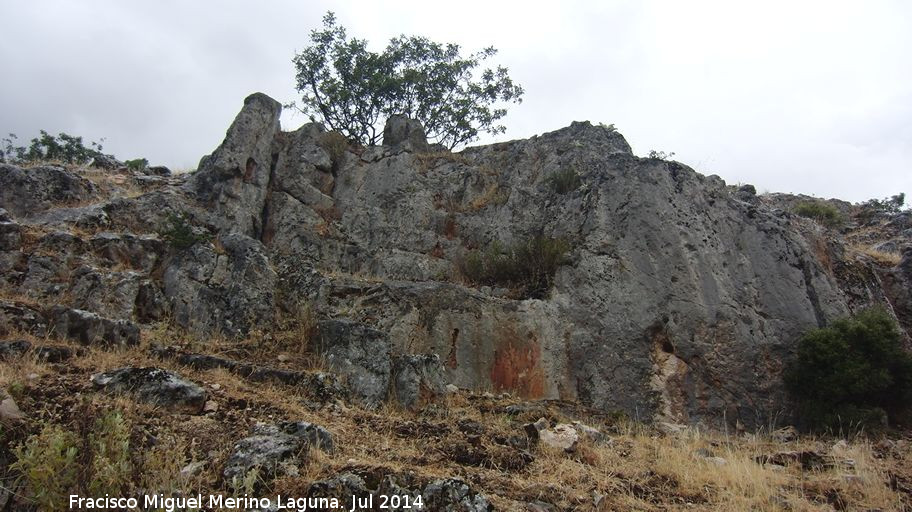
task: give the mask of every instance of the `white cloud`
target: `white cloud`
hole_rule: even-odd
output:
[[[719,174],[730,182],[751,182],[763,190],[800,192],[858,200],[912,190],[912,69],[907,65],[912,47],[912,4],[899,1],[840,2],[621,1],[605,2],[469,2],[458,5],[418,1],[396,2],[214,2],[90,0],[86,2],[6,0],[0,5],[4,36],[0,45],[5,80],[0,81],[0,130],[32,137],[40,128],[108,139],[107,148],[124,158],[140,156],[175,167],[191,166],[216,146],[247,93],[261,90],[281,101],[294,99],[292,55],[307,45],[309,30],[319,27],[323,13],[331,8],[353,36],[369,39],[378,48],[400,33],[425,35],[435,40],[460,43],[468,51],[491,45],[501,50],[497,58],[527,90],[523,104],[511,108],[505,140],[557,129],[574,120],[615,123],[640,155],[654,149],[677,152],[675,157],[703,172]],[[285,116],[286,129],[304,119]]]

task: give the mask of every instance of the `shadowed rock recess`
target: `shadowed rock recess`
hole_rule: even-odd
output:
[[[363,404],[375,405],[395,382],[410,406],[449,382],[460,387],[509,392],[531,398],[560,398],[637,418],[717,425],[726,421],[756,428],[789,413],[780,375],[802,333],[875,303],[888,303],[906,329],[910,324],[910,255],[900,267],[888,268],[849,254],[839,234],[797,217],[747,187],[729,187],[717,176],[703,176],[681,163],[634,156],[624,137],[613,129],[584,122],[538,136],[451,153],[426,144],[420,124],[395,117],[386,146],[362,147],[346,144],[314,123],[288,133],[279,128],[280,103],[260,93],[249,96],[220,146],[191,174],[166,177],[144,193],[87,204],[97,193],[93,185],[61,168],[45,167],[25,173],[13,166],[0,166],[2,252],[0,258],[4,286],[34,300],[98,314],[109,321],[141,324],[167,319],[202,335],[244,336],[253,329],[268,330],[280,317],[310,306],[320,319],[313,344],[330,367],[344,375]],[[542,299],[524,299],[505,287],[472,285],[460,269],[470,253],[536,239],[563,239],[570,248]],[[55,328],[50,312],[9,300],[0,312],[2,322],[41,331]],[[197,237],[186,247],[157,238],[179,216]],[[111,338],[121,344],[120,334],[79,335],[68,319],[66,335],[80,339]],[[97,234],[77,238],[65,232],[75,227]],[[576,176],[569,187],[555,186],[561,176]],[[15,314],[19,310],[33,315],[35,327]]]

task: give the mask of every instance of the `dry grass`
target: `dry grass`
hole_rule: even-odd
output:
[[[898,265],[901,260],[901,254],[894,252],[889,252],[878,250],[870,246],[861,244],[854,244],[849,246],[850,250],[856,253],[865,255],[871,258],[878,264],[891,267]]]
[[[495,439],[522,434],[522,425],[532,417],[510,417],[498,409],[517,400],[470,393],[451,394],[433,408],[412,413],[390,403],[375,411],[340,404],[315,410],[304,401],[306,390],[287,385],[251,382],[225,370],[197,370],[151,356],[147,345],[157,341],[180,341],[213,354],[241,350],[251,362],[275,360],[275,351],[293,352],[288,344],[308,334],[313,316],[305,306],[294,320],[277,326],[277,332],[254,334],[248,340],[190,340],[164,323],[143,333],[142,346],[113,350],[91,349],[65,364],[49,365],[26,359],[0,363],[0,384],[18,388],[17,401],[30,419],[28,430],[45,421],[75,429],[85,400],[93,411],[121,410],[132,427],[131,444],[153,437],[158,441],[147,450],[137,450],[132,465],[144,469],[141,485],[166,492],[223,492],[228,484],[219,477],[233,442],[247,435],[255,422],[308,421],[327,427],[336,438],[337,452],[331,455],[312,451],[275,480],[261,480],[258,495],[302,495],[311,482],[349,471],[372,474],[412,474],[421,481],[456,476],[468,481],[500,510],[524,510],[524,504],[536,500],[553,503],[560,510],[795,510],[799,511],[848,510],[908,510],[911,497],[891,488],[891,480],[912,478],[912,448],[898,441],[887,454],[863,437],[834,445],[835,439],[804,438],[784,445],[761,435],[732,436],[689,429],[675,436],[660,435],[648,426],[634,423],[614,423],[596,413],[574,412],[548,405],[546,416],[558,421],[580,420],[610,434],[607,442],[582,442],[573,453],[533,446],[534,462],[521,469],[509,468],[518,451],[499,444]],[[219,407],[215,413],[189,417],[123,397],[112,397],[93,391],[87,380],[92,373],[127,365],[166,367],[205,387]],[[851,459],[855,464],[806,471],[798,465],[779,467],[754,462],[757,455],[810,449],[831,455],[837,460]],[[468,419],[480,423],[484,429],[480,442],[488,457],[477,465],[458,462],[453,456],[453,447],[468,442],[457,426]],[[194,460],[206,465],[193,477],[181,476],[179,469]],[[705,458],[710,454],[725,459],[724,465]]]
[[[439,152],[419,153],[413,155],[418,164],[418,172],[423,174],[443,163],[463,164],[467,165],[469,161],[464,155],[457,153],[453,153],[449,151],[437,151]]]
[[[508,194],[505,192],[500,190],[499,184],[495,182],[487,185],[482,194],[476,197],[470,201],[467,207],[467,211],[478,211],[490,205],[500,205],[505,203],[508,198]]]

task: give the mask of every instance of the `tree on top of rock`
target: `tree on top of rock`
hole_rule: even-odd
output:
[[[418,120],[423,124],[430,142],[439,143],[451,149],[475,140],[480,132],[495,134],[506,131],[498,121],[506,115],[506,108],[495,108],[506,102],[521,102],[522,88],[513,82],[503,66],[475,73],[481,62],[497,54],[493,47],[462,57],[458,44],[437,44],[423,37],[401,35],[392,39],[381,54],[368,50],[366,40],[348,38],[345,28],[338,25],[332,11],[323,17],[323,29],[311,31],[312,45],[295,56],[297,90],[302,94],[301,103],[295,105],[299,110],[350,139],[366,145],[375,145],[381,140],[384,118],[399,114]]]

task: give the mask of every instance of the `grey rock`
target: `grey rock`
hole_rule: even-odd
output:
[[[435,401],[446,392],[446,383],[443,376],[443,367],[437,354],[406,354],[392,357],[392,393],[394,398],[407,409],[413,409]]]
[[[0,206],[17,218],[22,218],[53,207],[83,202],[95,197],[96,189],[91,182],[59,166],[39,166],[26,169],[6,164],[0,164]]]
[[[169,176],[173,173],[168,167],[164,166],[148,166],[142,171],[146,174],[157,176]]]
[[[0,421],[5,422],[18,422],[23,420],[27,417],[20,409],[14,399],[5,392],[0,392]]]
[[[912,332],[912,246],[904,250],[899,264],[885,273],[882,278],[885,291],[894,311],[899,319],[901,325],[908,333]]]
[[[201,160],[197,170],[185,185],[215,214],[213,218],[224,232],[234,232],[257,238],[263,233],[262,214],[272,172],[274,150],[273,143],[280,130],[279,118],[282,104],[261,93],[255,93],[245,99],[244,106],[229,128],[222,144],[210,155]]]
[[[395,115],[389,117],[385,125],[383,133],[383,146],[389,146],[398,149],[407,149],[413,151],[428,151],[429,148],[424,128],[419,121],[399,115]]]
[[[344,376],[353,399],[367,407],[376,407],[386,399],[390,383],[391,361],[389,352],[390,346],[388,338],[384,333],[354,322],[338,320],[321,321],[318,326],[315,342],[315,349],[322,354],[330,367]]]
[[[42,346],[36,346],[34,349],[35,356],[40,360],[50,363],[59,363],[67,360],[80,353],[80,350],[75,350],[69,347],[61,345],[44,345]]]
[[[327,479],[317,481],[311,484],[305,494],[309,497],[321,497],[343,499],[347,498],[350,500],[352,496],[365,497],[371,494],[371,491],[362,477],[352,473],[344,473]]]
[[[260,242],[238,233],[230,233],[219,238],[220,251],[211,244],[198,243],[174,257],[163,273],[164,295],[171,304],[173,320],[179,325],[199,333],[219,332],[232,336],[240,336],[246,334],[252,326],[271,324],[275,311],[275,289],[277,277]]]
[[[138,327],[132,322],[125,320],[111,320],[92,312],[60,306],[54,306],[47,311],[48,325],[48,332],[60,337],[73,340],[83,345],[124,346],[138,345],[140,338],[140,332]]]
[[[757,201],[757,195],[756,188],[750,184],[739,186],[735,194],[736,198],[742,201],[751,203]]]
[[[154,367],[125,367],[93,375],[91,380],[95,386],[107,392],[119,394],[131,394],[141,401],[169,408],[174,412],[181,412],[191,414],[199,414],[203,409],[208,397],[206,391],[198,385],[183,378],[174,372]]]
[[[494,509],[485,497],[473,491],[467,483],[459,479],[452,478],[433,481],[425,487],[422,493],[424,504],[430,510],[445,512],[486,512]]]
[[[13,340],[0,342],[0,360],[5,360],[20,357],[26,353],[31,349],[32,345],[28,340],[21,339],[17,340]]]
[[[560,510],[552,504],[536,500],[532,502],[527,503],[524,510],[531,512],[557,512]]]
[[[42,312],[36,307],[18,301],[0,300],[0,336],[7,336],[14,332],[24,332],[32,334],[36,336],[45,336],[47,333],[47,320]]]
[[[0,221],[0,251],[12,251],[17,250],[21,247],[22,229],[18,223],[10,221]]]
[[[318,449],[330,453],[335,449],[332,435],[322,427],[305,422],[287,422],[273,425],[259,424],[253,428],[252,435],[241,440],[234,445],[231,456],[226,462],[223,475],[229,482],[234,479],[243,478],[252,468],[258,468],[265,477],[275,475],[281,463],[297,457],[303,450]]]
[[[99,154],[94,156],[89,165],[92,166],[107,170],[115,170],[124,167],[124,163],[118,160],[112,155]]]

